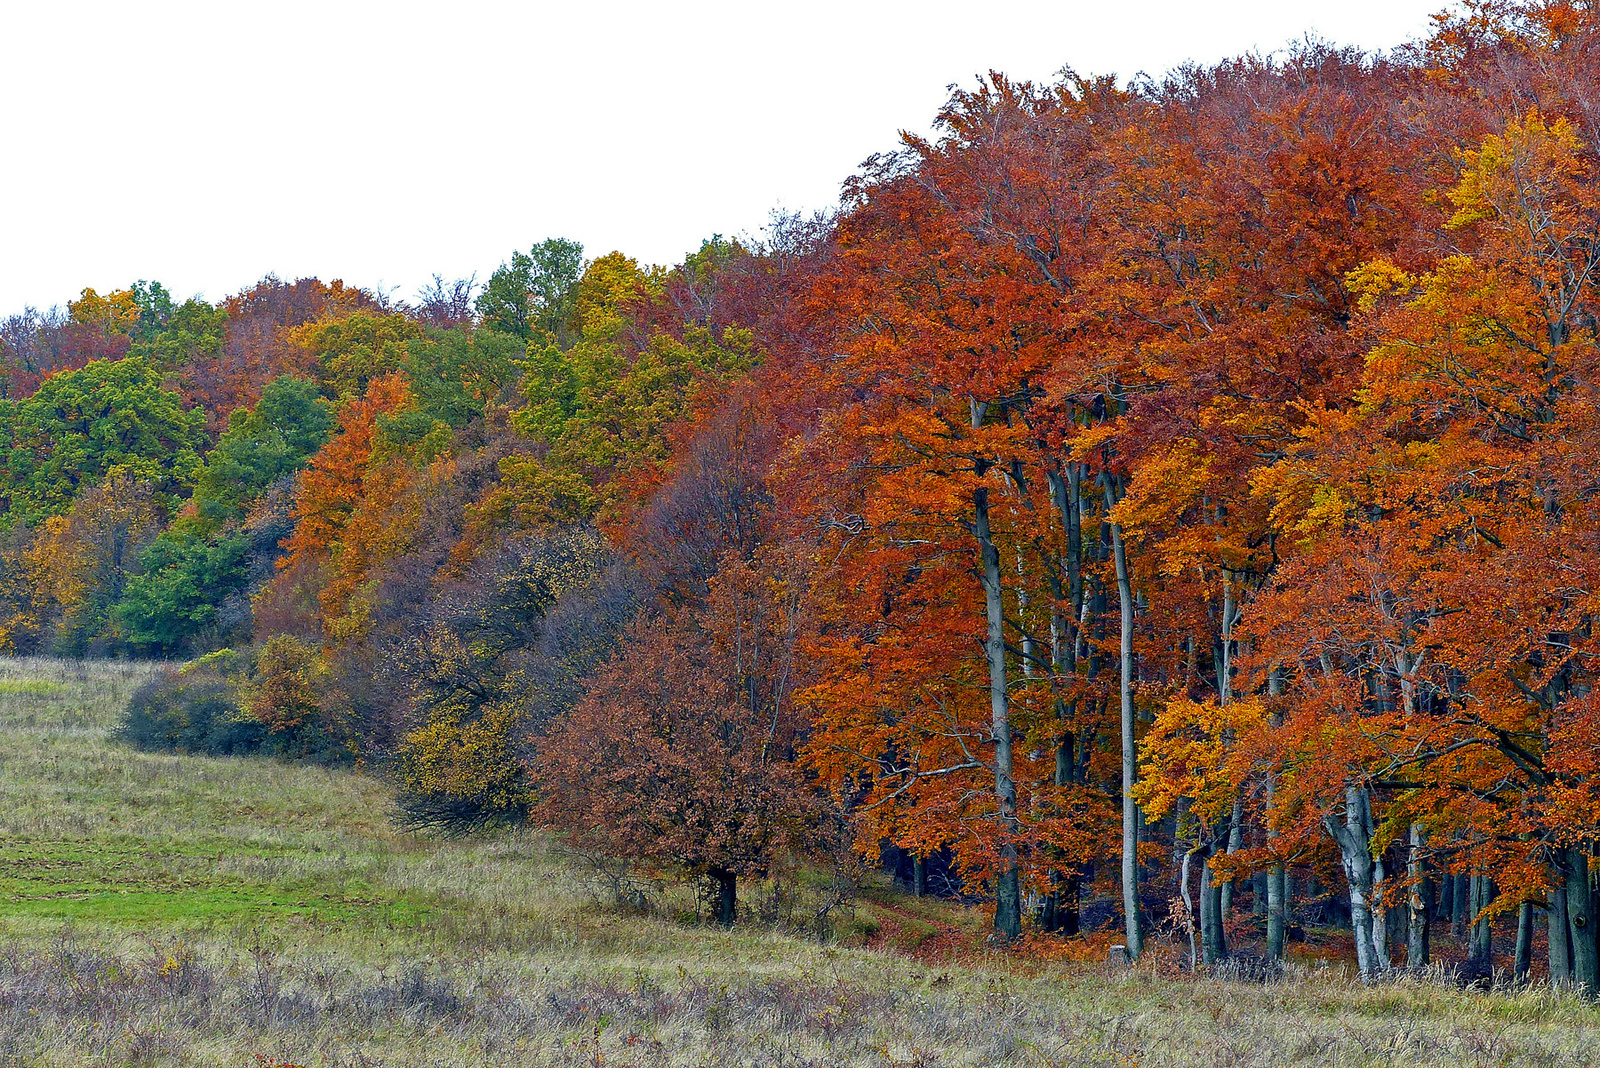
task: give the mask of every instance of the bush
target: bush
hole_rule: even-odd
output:
[[[160,672],[135,691],[116,737],[144,750],[193,752],[217,755],[255,752],[262,748],[268,733],[264,725],[243,713],[235,677],[243,659],[231,650],[221,650],[178,668]]]
[[[291,635],[275,634],[257,651],[243,701],[247,716],[266,730],[262,749],[276,755],[329,764],[347,763],[355,756],[357,744],[349,728],[348,718],[335,712],[342,702],[329,683],[327,664],[316,645]]]
[[[324,708],[335,696],[325,692],[325,670],[314,646],[280,634],[255,651],[219,650],[176,668],[160,672],[136,691],[114,736],[141,749],[223,755],[257,753],[328,764],[349,763],[356,750],[342,719]]]

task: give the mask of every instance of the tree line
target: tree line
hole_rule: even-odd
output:
[[[865,164],[828,215],[778,219],[762,242],[714,239],[668,270],[554,239],[514,255],[483,284],[438,280],[409,302],[316,280],[266,281],[213,307],[144,283],[3,323],[1,635],[16,650],[197,655],[135,700],[126,733],[144,744],[366,761],[390,776],[406,819],[449,834],[530,819],[592,849],[706,879],[721,920],[736,915],[739,880],[839,847],[942,865],[994,904],[995,939],[1079,930],[1085,901],[1111,896],[1130,955],[1142,954],[1148,926],[1169,914],[1196,966],[1226,958],[1236,897],[1260,914],[1265,954],[1282,957],[1295,901],[1335,882],[1362,976],[1428,961],[1434,920],[1448,916],[1478,962],[1493,962],[1493,920],[1515,916],[1514,974],[1528,975],[1541,922],[1550,977],[1595,994],[1600,982],[1593,872],[1600,821],[1592,614],[1600,577],[1597,358],[1600,354],[1600,24],[1588,3],[1495,1],[1441,15],[1425,40],[1381,57],[1316,42],[1128,83],[1067,73],[1045,85],[992,76],[950,97],[935,130]]]

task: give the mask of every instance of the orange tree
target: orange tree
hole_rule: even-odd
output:
[[[1319,807],[1344,852],[1354,891],[1373,855],[1405,828],[1414,857],[1429,848],[1452,868],[1496,873],[1503,908],[1565,889],[1565,922],[1552,922],[1552,943],[1567,941],[1570,962],[1552,957],[1552,972],[1594,990],[1596,958],[1587,862],[1595,841],[1581,814],[1593,714],[1589,700],[1591,605],[1598,566],[1594,494],[1584,466],[1594,447],[1595,283],[1600,216],[1590,152],[1567,123],[1531,114],[1471,150],[1449,197],[1461,250],[1415,276],[1381,260],[1356,273],[1378,329],[1357,408],[1317,414],[1301,448],[1257,481],[1302,545],[1252,625],[1268,655],[1295,671],[1291,695],[1301,707],[1278,738],[1277,757],[1295,772],[1279,805]],[[1341,715],[1330,720],[1325,709],[1333,693]]]

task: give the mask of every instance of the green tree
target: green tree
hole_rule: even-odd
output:
[[[469,331],[454,329],[430,331],[425,337],[410,341],[402,367],[409,379],[418,409],[427,416],[457,429],[482,416],[487,404],[503,399],[518,376],[523,347],[519,339],[508,334],[490,330]]]
[[[132,335],[136,341],[147,340],[164,331],[175,308],[170,292],[158,282],[140,280],[131,287],[134,305],[137,311],[137,319],[132,328]]]
[[[11,517],[32,520],[67,512],[80,488],[98,483],[116,466],[135,480],[148,483],[169,496],[187,486],[197,472],[204,414],[199,408],[185,410],[180,395],[163,387],[161,373],[144,357],[129,357],[115,361],[103,360],[48,378],[34,395],[22,401],[0,401],[0,434],[9,445],[0,465],[0,486]]]
[[[266,385],[254,409],[239,409],[230,414],[229,426],[209,455],[193,496],[200,518],[212,524],[237,518],[252,499],[278,479],[298,469],[325,442],[333,424],[328,404],[320,398],[315,382],[283,375]]]
[[[158,536],[139,556],[140,573],[129,579],[117,611],[127,640],[136,645],[165,653],[176,651],[215,619],[218,605],[224,597],[240,588],[247,578],[247,539],[241,535],[210,539],[191,529],[169,529]]]
[[[408,342],[422,336],[422,328],[404,314],[362,310],[341,318],[324,320],[302,326],[290,332],[291,340],[316,354],[318,380],[325,395],[337,401],[363,395],[370,379],[398,370],[405,356]]]
[[[134,289],[141,316],[139,326],[135,329],[136,340],[128,354],[148,358],[152,364],[167,371],[219,353],[224,340],[228,318],[225,310],[193,298],[173,308],[168,298],[165,303],[147,298],[140,292],[141,282]],[[146,310],[146,299],[156,310]]]
[[[509,264],[503,264],[493,274],[475,303],[483,325],[490,330],[519,337],[526,343],[542,333],[561,343],[565,343],[576,302],[579,282],[584,272],[582,244],[563,238],[551,238],[533,247],[528,253],[514,252]]]
[[[536,518],[581,519],[605,509],[617,496],[617,476],[666,461],[668,450],[666,431],[681,416],[697,383],[724,379],[749,369],[756,360],[753,332],[737,327],[686,326],[680,334],[656,330],[640,348],[635,311],[640,304],[659,296],[667,277],[615,252],[590,263],[577,289],[574,314],[580,331],[576,342],[565,350],[552,340],[530,346],[523,387],[527,405],[512,416],[515,428],[545,447],[542,457],[508,459],[507,478],[522,488]]]

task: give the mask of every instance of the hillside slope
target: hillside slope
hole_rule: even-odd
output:
[[[445,844],[396,831],[382,784],[359,773],[253,760],[140,754],[107,738],[125,700],[150,669],[140,665],[0,660],[0,1064],[345,1065],[965,1065],[1596,1064],[1600,1011],[1542,992],[1490,997],[1410,984],[1366,990],[1311,972],[1274,987],[1171,979],[1069,964],[1020,966],[968,952],[959,966],[938,956],[815,943],[749,926],[726,932],[669,915],[693,909],[689,897],[666,894],[659,916],[626,916],[597,903],[572,861],[534,833]],[[878,896],[842,933],[923,928],[969,944],[975,920],[957,907]]]

